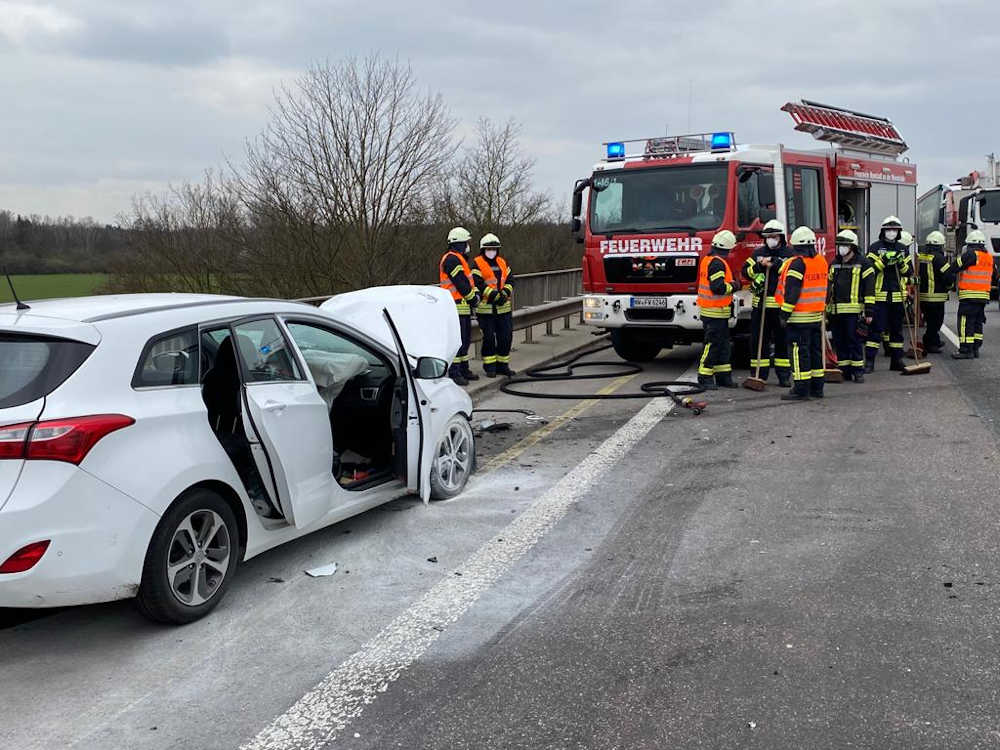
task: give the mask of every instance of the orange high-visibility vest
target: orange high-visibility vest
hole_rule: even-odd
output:
[[[790,312],[789,322],[802,323],[811,323],[820,322],[825,309],[826,302],[829,266],[825,258],[821,253],[810,257],[800,256],[805,265],[800,296]],[[775,297],[781,309],[785,307],[784,299],[787,275],[791,264],[791,259],[782,265]]]
[[[993,272],[993,259],[990,253],[977,250],[976,255],[977,259],[974,265],[960,272],[957,285],[959,299],[971,299],[989,301],[991,283]]]
[[[443,255],[439,264],[439,272],[440,286],[451,293],[453,299],[457,302],[463,301],[464,299],[453,282],[450,276],[445,272],[444,263],[449,255],[455,255],[460,261],[464,272],[471,287],[473,284],[471,274],[471,270],[464,256],[460,253],[453,251],[448,251]]]
[[[509,267],[505,260],[498,255],[495,260],[500,269],[501,273],[499,283],[488,259],[481,255],[476,255],[475,261],[486,283],[498,291],[502,289],[506,284],[509,273]]]
[[[713,259],[718,258],[722,263],[725,270],[724,280],[728,284],[732,282],[733,276],[730,268],[727,262],[718,256],[707,255],[702,258],[699,271],[698,284],[698,306],[703,309],[718,308],[725,308],[731,306],[733,299],[733,294],[716,295],[712,293],[708,272],[709,265]]]

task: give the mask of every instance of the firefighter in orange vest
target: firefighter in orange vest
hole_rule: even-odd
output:
[[[512,309],[513,279],[509,266],[504,258],[500,256],[501,242],[495,234],[489,233],[480,239],[480,254],[476,256],[472,275],[478,291],[482,299],[476,313],[482,335],[482,356],[485,374],[492,379],[498,374],[510,377],[515,374],[510,368],[510,356],[513,333]]]
[[[784,401],[804,401],[813,398],[822,398],[824,394],[824,368],[821,324],[826,304],[828,276],[828,265],[824,256],[816,252],[816,234],[807,227],[798,227],[789,238],[794,257],[783,264],[775,296],[780,305],[779,321],[787,330],[793,381],[792,391],[781,396]]]
[[[959,352],[951,354],[954,359],[967,359],[978,358],[983,339],[983,328],[985,321],[985,308],[990,298],[990,292],[995,270],[992,256],[986,249],[986,237],[981,230],[973,230],[968,233],[964,250],[955,263],[958,270],[957,285],[959,302],[958,311],[958,334],[960,345]]]
[[[469,367],[469,350],[471,334],[471,314],[481,299],[472,278],[472,273],[466,258],[469,251],[470,233],[462,227],[455,227],[449,233],[447,239],[448,249],[442,257],[439,266],[440,286],[450,292],[455,303],[459,318],[461,335],[461,345],[449,369],[449,375],[457,385],[467,385],[470,380],[478,380],[479,376],[472,373]]]
[[[735,388],[732,375],[729,321],[733,313],[733,293],[741,288],[741,284],[734,276],[725,259],[736,244],[735,234],[728,230],[722,230],[713,237],[710,253],[701,259],[698,280],[698,304],[704,332],[704,347],[698,370],[698,383],[706,389],[714,390],[719,387]]]

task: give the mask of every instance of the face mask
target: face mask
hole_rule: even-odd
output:
[[[485,257],[491,260],[495,259],[498,255],[498,251],[494,250],[485,250],[484,253]]]
[[[844,257],[851,253],[851,246],[837,246],[837,251],[840,256]]]
[[[898,231],[893,229],[894,230],[885,230],[885,239],[891,242],[897,239],[899,234]]]
[[[780,245],[780,241],[778,238],[770,237],[766,239],[766,244],[769,249],[776,249]]]

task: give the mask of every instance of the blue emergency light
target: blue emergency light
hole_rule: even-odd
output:
[[[607,148],[607,157],[609,160],[614,159],[625,159],[625,144],[622,142],[612,142],[606,144]]]
[[[731,150],[733,143],[733,134],[730,132],[720,132],[718,133],[713,133],[711,139],[711,151]]]

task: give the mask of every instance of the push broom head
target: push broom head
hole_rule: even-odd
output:
[[[931,362],[925,361],[905,366],[901,372],[901,375],[917,375],[930,373],[932,366]]]
[[[766,388],[766,383],[763,379],[756,377],[748,377],[742,382],[743,387],[755,391],[764,391]]]

